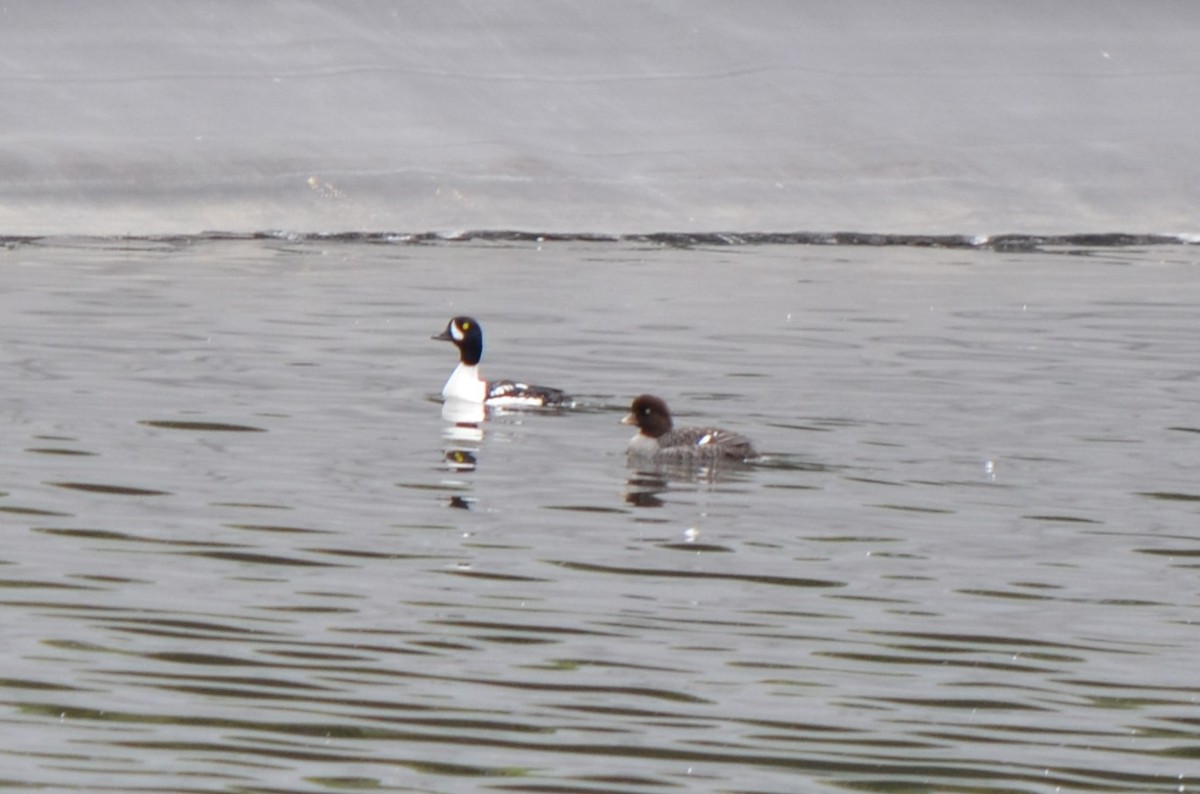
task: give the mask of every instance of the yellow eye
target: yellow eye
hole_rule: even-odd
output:
[[[469,329],[471,325],[468,321],[462,325],[463,330],[469,330]]]

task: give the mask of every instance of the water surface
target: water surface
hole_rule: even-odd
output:
[[[5,438],[0,495],[0,615],[7,644],[0,692],[5,783],[48,790],[305,791],[1191,791],[1200,775],[1197,421],[1200,333],[1195,247],[1042,248],[1028,251],[787,245],[675,247],[629,241],[386,243],[183,239],[16,243],[0,253]],[[641,391],[664,395],[682,422],[717,423],[750,436],[769,458],[747,470],[692,476],[626,468],[621,414]],[[485,374],[561,386],[578,398],[570,412],[493,416],[477,435],[445,424],[436,397],[455,360],[451,346],[429,340],[457,313],[475,314],[486,330]]]

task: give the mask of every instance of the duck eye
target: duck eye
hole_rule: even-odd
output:
[[[471,323],[467,322],[462,325],[463,330],[469,330],[471,326]]]

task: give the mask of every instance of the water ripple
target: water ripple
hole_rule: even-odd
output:
[[[166,241],[28,241],[5,249],[6,412],[12,433],[2,490],[5,671],[0,683],[3,780],[18,789],[141,791],[455,790],[648,792],[653,791],[1173,792],[1193,789],[1200,778],[1195,503],[1194,352],[1200,344],[1192,246],[1121,249],[1123,239],[898,240],[646,235],[634,240],[540,239],[470,233],[408,238],[275,235]],[[455,357],[428,337],[461,309],[489,324],[488,373],[546,377],[587,397],[587,406],[560,416],[505,414],[478,426],[452,472],[435,395]],[[682,420],[733,425],[773,451],[764,463],[733,473],[640,472],[627,466],[615,420],[632,395],[651,388],[668,393]]]

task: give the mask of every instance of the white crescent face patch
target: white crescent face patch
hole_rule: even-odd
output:
[[[464,338],[464,333],[457,323],[451,323],[450,329],[452,338],[456,341],[462,341]]]

